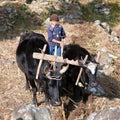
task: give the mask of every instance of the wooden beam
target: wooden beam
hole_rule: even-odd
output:
[[[44,53],[46,49],[47,45],[45,44],[42,51],[41,58],[39,62],[36,75],[36,79],[38,79],[39,73],[42,63],[43,59],[45,54]]]
[[[57,46],[55,46],[55,49],[54,54],[56,60],[57,54]],[[53,69],[56,70],[56,62],[54,62],[53,65]]]
[[[56,62],[65,63],[77,66],[83,66],[83,60],[79,60],[79,63],[78,60],[74,61],[75,60],[63,59],[63,57],[57,56],[46,54],[44,54],[44,58],[42,54],[43,53],[39,53],[35,52],[33,54],[33,58],[37,59],[41,59],[49,61]]]
[[[76,81],[75,85],[78,85],[79,80],[81,76],[83,69],[84,68],[80,68],[80,70]],[[87,60],[88,56],[89,55],[86,55],[86,57],[84,59],[83,63],[84,65]]]
[[[101,56],[101,52],[99,51],[98,50],[97,59],[96,57],[96,62],[99,62],[99,60]]]

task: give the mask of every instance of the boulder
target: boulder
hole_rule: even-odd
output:
[[[109,109],[103,110],[96,112],[92,113],[87,119],[88,120],[120,120],[120,106],[116,107],[114,107]]]
[[[21,106],[17,107],[19,108],[15,108],[11,116],[11,120],[52,120],[51,113],[49,109],[47,108],[38,108],[31,105],[25,105]]]

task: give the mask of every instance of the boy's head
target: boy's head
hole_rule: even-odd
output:
[[[52,14],[50,17],[50,21],[57,21],[58,23],[59,19],[59,16],[56,14]]]

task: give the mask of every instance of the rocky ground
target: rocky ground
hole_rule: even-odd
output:
[[[113,41],[110,41],[110,34],[109,34],[102,28],[92,22],[85,21],[80,19],[80,18],[76,20],[78,22],[73,24],[69,20],[69,16],[67,20],[62,18],[61,19],[61,23],[65,29],[67,35],[66,42],[67,43],[72,42],[70,43],[75,43],[79,44],[84,47],[91,53],[96,56],[97,52],[101,50],[101,57],[100,62],[99,60],[101,66],[104,66],[103,69],[99,69],[101,74],[98,75],[97,79],[99,83],[104,89],[107,94],[107,97],[105,97],[89,96],[88,102],[84,103],[81,102],[76,105],[72,102],[71,102],[69,98],[65,97],[62,98],[64,103],[64,111],[61,106],[59,107],[51,107],[50,110],[51,110],[55,120],[65,120],[64,114],[63,111],[65,112],[66,119],[69,120],[86,120],[88,116],[92,113],[96,111],[108,109],[112,107],[115,107],[120,105],[120,56],[120,46],[117,42]],[[14,34],[8,31],[8,33],[6,30],[6,34],[1,34],[0,41],[0,52],[1,50],[0,57],[0,119],[3,120],[10,120],[10,116],[13,110],[17,107],[23,105],[31,104],[31,99],[32,95],[31,92],[25,92],[24,86],[25,84],[25,78],[23,74],[18,68],[16,63],[15,54],[16,49],[19,41],[20,34],[25,31],[27,26],[27,21],[25,27],[23,27],[24,24],[21,21],[21,25],[23,28],[19,27],[14,29],[17,30]],[[47,39],[46,31],[42,30],[38,27],[32,27],[34,32],[42,33],[44,34]],[[28,5],[32,10],[36,10],[41,7],[39,6],[34,6],[40,4],[36,3],[30,3],[32,4]],[[112,29],[116,32],[118,36],[120,36],[120,32],[119,31],[120,27],[119,23],[117,26],[112,27]],[[39,95],[39,101],[43,101],[44,99],[44,95],[42,94],[43,95]],[[43,103],[43,104],[39,106],[37,106],[41,108],[44,107],[48,107]],[[37,20],[37,24],[36,26],[40,23],[39,19],[34,18],[36,19],[33,20]],[[1,9],[0,14],[2,14],[2,7],[3,3],[1,3]],[[8,18],[7,18],[5,23],[9,23]],[[13,22],[12,25],[16,25]],[[17,14],[12,14],[13,16]],[[105,73],[105,75],[104,75],[101,73]],[[26,1],[22,1],[23,3]],[[15,11],[12,13],[16,13]],[[75,20],[73,15],[73,19]],[[30,23],[31,25],[31,21],[29,21]],[[8,29],[12,29],[12,26],[11,28]],[[82,3],[85,4],[85,2]],[[23,16],[22,19],[24,18]],[[2,29],[1,27],[0,30]]]

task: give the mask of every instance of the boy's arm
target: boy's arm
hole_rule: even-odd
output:
[[[61,31],[61,37],[63,40],[66,36],[66,34],[62,26]]]
[[[48,40],[50,43],[53,39],[52,31],[49,29],[47,31],[48,36]]]
[[[63,41],[59,41],[55,39],[53,39],[52,42],[60,44],[60,46],[63,46]]]
[[[59,46],[63,46],[63,42],[61,41],[59,41],[55,39],[53,39],[53,34],[52,36],[53,33],[50,29],[50,27],[47,31],[48,35],[48,40],[49,42],[53,42],[59,44],[61,45]],[[62,31],[61,30],[61,32],[62,32]]]

